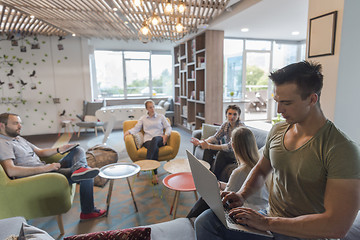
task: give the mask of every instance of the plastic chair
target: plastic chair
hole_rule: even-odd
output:
[[[97,130],[98,128],[102,129],[103,133],[105,132],[104,128],[104,124],[103,122],[99,122],[95,115],[94,116],[86,115],[83,122],[79,122],[75,124],[79,127],[78,136],[79,138],[81,130],[81,129],[85,129],[86,132],[88,128],[93,128],[95,132],[96,137],[97,135]]]

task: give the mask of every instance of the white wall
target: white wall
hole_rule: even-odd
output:
[[[59,51],[57,47],[58,41],[58,37],[38,37],[40,49],[33,49],[24,41],[18,40],[19,46],[11,46],[10,41],[6,40],[0,41],[1,54],[0,63],[0,80],[5,83],[1,86],[0,93],[0,112],[11,112],[19,114],[23,121],[23,126],[22,135],[57,133],[60,119],[59,114],[65,110],[67,117],[76,119],[75,114],[82,114],[82,102],[88,94],[89,82],[88,57],[88,52],[84,52],[84,40],[78,38],[68,37],[60,42],[64,46],[64,50]],[[5,60],[3,55],[7,55],[9,59],[22,59],[21,63],[17,61],[13,61],[13,66],[9,66]],[[27,101],[24,103],[7,103],[9,96],[12,101],[18,97]],[[24,45],[28,48],[26,52],[20,52],[20,45]],[[53,98],[60,98],[60,104],[53,104]],[[15,89],[9,89],[8,85],[9,81],[13,83]],[[28,84],[23,87],[19,82],[19,78]],[[14,72],[13,76],[6,76],[12,68]],[[34,70],[37,72],[34,78],[29,76]],[[34,42],[33,37],[28,37],[27,39],[30,43]],[[30,84],[36,84],[36,89],[31,89]],[[1,98],[6,98],[6,101],[2,101]]]
[[[337,10],[338,11],[336,35],[335,48],[335,54],[330,56],[326,56],[308,59],[321,63],[323,67],[324,83],[321,99],[321,103],[324,114],[352,139],[359,143],[360,141],[360,130],[357,126],[360,113],[357,109],[357,106],[360,87],[360,81],[358,80],[359,70],[358,57],[360,54],[359,39],[360,41],[360,32],[358,26],[360,19],[358,12],[360,8],[360,1],[356,0],[309,0],[309,19]]]
[[[360,19],[359,13],[360,5],[360,1],[356,0],[345,0],[344,13],[340,48],[341,50],[339,58],[338,82],[336,87],[337,91],[337,96],[335,106],[334,120],[338,127],[343,130],[354,140],[360,144],[360,129],[358,125],[360,117],[359,105],[360,81],[359,75],[360,65],[359,57],[360,55],[360,31],[359,27]]]
[[[307,60],[318,62],[321,63],[323,67],[324,83],[320,102],[325,115],[331,120],[334,121],[334,116],[336,97],[336,89],[338,78],[338,69],[340,50],[341,34],[342,24],[343,8],[344,0],[309,0],[309,8],[308,19],[322,15],[336,10],[338,11],[337,22],[336,38],[335,43],[335,53],[334,55],[311,58]],[[308,22],[308,29],[309,27],[309,21]],[[308,47],[308,41],[307,44]]]

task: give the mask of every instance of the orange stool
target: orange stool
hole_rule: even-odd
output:
[[[174,209],[173,219],[175,219],[176,215],[176,214],[180,192],[193,191],[194,191],[195,197],[197,201],[199,199],[198,198],[195,186],[192,175],[190,172],[181,172],[179,173],[171,174],[167,176],[163,179],[163,183],[166,187],[170,189],[175,190],[175,194],[173,202],[170,211],[170,216],[172,213],[173,207]]]

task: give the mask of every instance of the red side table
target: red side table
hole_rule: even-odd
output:
[[[181,172],[179,173],[171,174],[167,176],[163,179],[163,183],[166,187],[170,189],[175,190],[175,194],[172,205],[170,211],[170,216],[172,213],[172,211],[174,207],[174,209],[173,220],[174,218],[175,220],[178,203],[179,196],[181,191],[182,192],[193,191],[195,195],[196,200],[198,200],[198,198],[195,186],[192,175],[190,172]]]

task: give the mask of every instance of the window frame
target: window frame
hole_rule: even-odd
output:
[[[157,96],[152,94],[153,90],[152,62],[152,55],[170,55],[172,60],[171,65],[172,67],[173,63],[172,51],[150,50],[121,50],[115,49],[117,50],[107,49],[95,49],[94,52],[93,57],[90,57],[91,72],[92,84],[91,89],[92,99],[95,100],[101,99],[108,100],[115,100],[138,99],[159,98],[172,97],[170,96]],[[123,75],[123,79],[124,97],[98,97],[101,92],[97,85],[98,81],[97,80],[95,52],[97,51],[110,52],[122,52],[122,61]],[[146,96],[140,95],[132,97],[128,95],[126,71],[126,61],[138,61],[136,60],[143,61],[148,61],[149,69],[149,83],[148,81],[150,93]],[[133,58],[125,57],[126,52],[144,52],[149,53],[149,58]],[[171,66],[171,80],[173,78],[173,70]],[[96,97],[95,93],[98,93]],[[173,80],[172,83],[173,85]]]

